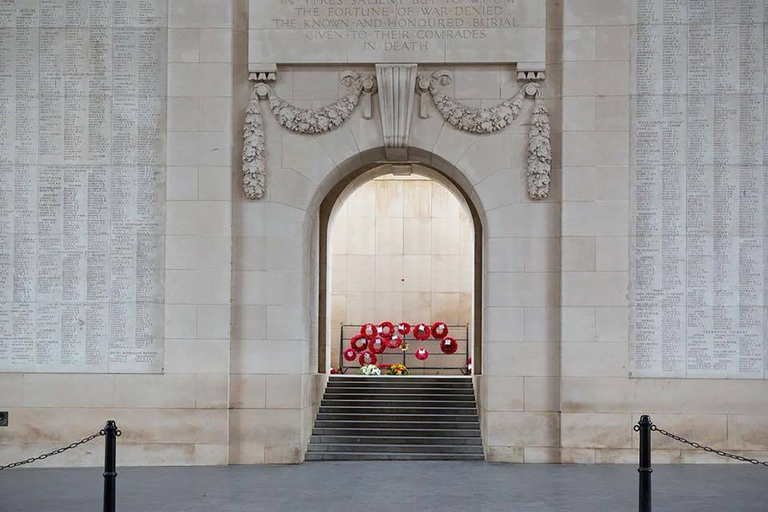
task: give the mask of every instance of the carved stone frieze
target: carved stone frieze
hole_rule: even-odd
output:
[[[268,100],[270,109],[278,123],[284,128],[300,134],[322,134],[340,127],[351,115],[360,103],[361,94],[365,97],[363,114],[369,118],[371,114],[370,97],[376,91],[376,83],[374,77],[361,77],[358,73],[346,72],[341,77],[342,84],[351,89],[351,93],[330,105],[315,109],[299,108],[278,97],[272,88],[257,75],[252,75],[253,83],[250,103],[246,113],[243,136],[244,142],[242,157],[243,167],[243,184],[245,195],[250,199],[259,199],[263,197],[266,189],[266,145],[260,100]]]
[[[516,120],[526,98],[530,98],[535,101],[529,133],[527,182],[529,197],[536,200],[546,199],[549,195],[552,157],[549,113],[541,100],[542,88],[540,84],[532,82],[525,85],[511,98],[491,108],[474,108],[465,106],[437,89],[438,85],[445,86],[450,84],[451,78],[447,71],[441,71],[428,76],[419,77],[416,90],[423,96],[420,117],[427,119],[428,115],[424,99],[429,96],[445,121],[455,128],[467,132],[481,135],[493,133],[504,129]]]
[[[532,115],[529,134],[527,180],[529,197],[536,200],[546,199],[549,195],[550,189],[552,158],[550,123],[550,116],[540,97],[540,91],[535,98],[536,103]]]
[[[478,134],[487,134],[502,130],[516,120],[523,103],[525,94],[522,88],[514,97],[490,108],[473,108],[462,105],[454,99],[436,89],[436,84],[445,85],[450,85],[450,76],[446,71],[434,73],[431,77],[420,77],[419,92],[427,92],[432,96],[434,104],[445,120],[455,128],[468,132]]]
[[[244,141],[242,156],[242,167],[244,194],[250,199],[261,199],[264,195],[266,183],[266,149],[261,108],[259,102],[259,91],[264,92],[265,84],[257,83],[252,87],[250,105],[246,112],[243,135]]]

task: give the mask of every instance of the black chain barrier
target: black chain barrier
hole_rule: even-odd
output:
[[[5,465],[0,467],[0,471],[14,468],[46,459],[53,456],[58,455],[67,451],[88,443],[97,438],[104,436],[106,433],[104,429],[79,441],[69,445],[41,455],[17,462]]]
[[[697,449],[723,457],[739,461],[768,467],[768,462],[742,456],[716,449],[685,438],[660,428],[653,423],[649,415],[642,415],[639,422],[632,428],[640,434],[639,453],[639,512],[652,512],[651,475],[653,471],[651,464],[651,438],[654,431],[662,435]]]
[[[768,462],[767,462],[730,453],[720,450],[692,441],[659,428],[656,425],[652,424],[650,429],[660,434],[697,449],[720,456],[743,462],[747,462],[756,465],[760,465],[768,467]],[[635,426],[636,431],[640,429],[636,426]]]
[[[103,477],[104,477],[104,489],[103,512],[115,512],[116,506],[116,440],[122,434],[114,420],[109,420],[106,424],[104,429],[81,440],[47,453],[21,461],[1,466],[0,471],[14,468],[46,459],[60,454],[88,443],[100,437],[105,437],[105,461]]]

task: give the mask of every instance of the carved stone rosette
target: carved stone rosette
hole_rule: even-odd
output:
[[[246,113],[244,128],[244,142],[242,158],[243,164],[243,184],[245,195],[250,199],[259,199],[263,197],[266,187],[266,149],[260,100],[268,100],[270,109],[278,123],[284,128],[296,133],[312,135],[325,133],[340,127],[351,115],[357,107],[363,93],[366,97],[365,117],[370,117],[370,96],[376,89],[375,80],[371,77],[364,78],[353,72],[345,72],[342,76],[341,83],[353,90],[350,94],[327,106],[315,109],[299,108],[278,97],[270,86],[260,80],[253,83],[250,105]]]
[[[529,83],[524,86],[511,98],[491,108],[474,108],[465,106],[437,89],[438,85],[445,86],[450,84],[451,78],[449,72],[441,71],[428,76],[419,76],[417,91],[422,95],[422,101],[420,117],[428,118],[425,101],[426,97],[431,97],[435,106],[445,120],[456,129],[475,134],[490,134],[504,129],[517,119],[525,99],[529,97],[535,101],[529,133],[527,182],[529,197],[535,200],[546,199],[549,195],[552,158],[549,114],[541,98],[541,85],[537,83]]]

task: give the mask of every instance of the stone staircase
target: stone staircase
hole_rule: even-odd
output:
[[[306,455],[306,461],[396,460],[483,460],[483,450],[473,386],[471,377],[434,377],[424,376],[394,377],[330,376]]]

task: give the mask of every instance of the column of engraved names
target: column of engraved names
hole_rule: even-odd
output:
[[[634,294],[633,316],[634,320],[634,367],[639,372],[651,371],[659,365],[661,360],[661,309],[659,305],[661,297],[661,275],[656,271],[661,265],[661,211],[657,204],[661,194],[661,106],[654,93],[659,87],[655,70],[661,66],[661,40],[657,30],[650,24],[637,25],[636,44],[636,63],[635,72],[636,94],[633,101],[634,105],[633,132],[637,142],[633,156],[634,179],[633,186],[635,213],[633,230],[634,238],[634,256],[633,260]],[[650,7],[650,2],[639,2],[638,10]]]
[[[109,320],[110,330],[109,369],[119,371],[131,371],[149,364],[157,368],[161,365],[162,307],[162,242],[159,234],[161,205],[157,198],[164,195],[163,180],[164,150],[160,128],[165,117],[165,71],[162,57],[166,43],[161,1],[151,10],[115,10],[113,101],[113,168],[110,196],[112,222],[111,243],[112,277],[110,285],[111,305]]]

